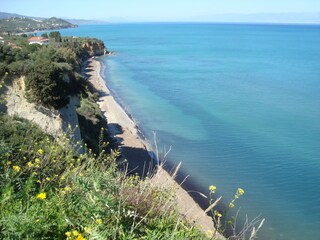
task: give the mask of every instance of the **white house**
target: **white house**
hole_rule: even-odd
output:
[[[32,37],[28,39],[29,45],[32,44],[46,45],[50,43],[50,39],[41,37]]]

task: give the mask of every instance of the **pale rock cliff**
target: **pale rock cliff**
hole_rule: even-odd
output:
[[[84,43],[83,42],[82,48],[86,50],[89,54],[90,57],[97,56],[105,55],[108,54],[107,48],[105,46],[103,42],[88,41]]]
[[[79,99],[75,96],[71,96],[69,103],[64,107],[58,110],[51,109],[40,106],[33,103],[29,103],[24,96],[25,84],[25,77],[20,77],[20,78],[13,80],[9,86],[6,92],[6,103],[7,113],[10,115],[15,115],[26,119],[31,121],[35,123],[42,129],[46,132],[55,137],[59,137],[66,133],[69,125],[73,130],[74,128],[73,139],[75,141],[81,141],[81,137],[80,130],[78,126],[78,117],[76,111],[76,109],[79,104]]]

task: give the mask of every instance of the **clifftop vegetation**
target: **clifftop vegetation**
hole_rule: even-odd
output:
[[[94,39],[62,38],[58,32],[53,32],[48,35],[52,41],[51,45],[41,46],[37,44],[33,44],[29,45],[27,41],[27,37],[21,36],[6,37],[6,41],[11,44],[0,44],[0,75],[4,75],[6,71],[12,76],[17,76],[26,75],[26,95],[29,100],[43,105],[47,107],[60,108],[64,106],[68,103],[68,96],[74,94],[80,93],[84,88],[82,76],[80,74],[81,63],[93,54],[98,55],[98,52],[101,56],[106,50],[104,45],[100,40]],[[90,46],[97,46],[96,52],[90,51]]]

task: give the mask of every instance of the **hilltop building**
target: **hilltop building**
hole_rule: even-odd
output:
[[[29,45],[32,44],[46,45],[50,43],[50,39],[41,37],[32,37],[28,39]]]

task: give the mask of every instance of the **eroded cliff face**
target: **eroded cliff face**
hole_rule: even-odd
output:
[[[42,129],[46,132],[53,136],[58,138],[68,131],[69,128],[74,129],[73,135],[72,137],[75,142],[81,141],[81,136],[79,126],[78,117],[76,111],[77,106],[79,106],[79,98],[75,96],[70,96],[70,100],[68,104],[64,107],[58,110],[51,109],[40,106],[33,103],[29,103],[24,96],[25,86],[24,82],[25,78],[24,76],[17,79],[12,80],[11,84],[7,86],[7,90],[5,94],[6,100],[6,110],[9,115],[16,115],[20,117],[31,121],[35,123]]]
[[[90,57],[97,56],[105,55],[108,54],[107,48],[105,47],[104,43],[99,41],[100,42],[94,41],[88,41],[84,43],[83,43],[82,47],[89,53]]]

